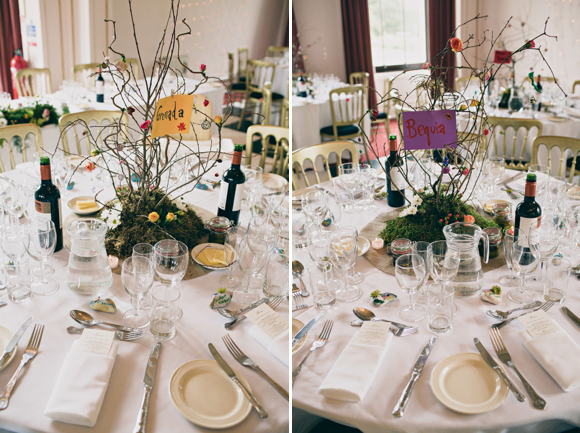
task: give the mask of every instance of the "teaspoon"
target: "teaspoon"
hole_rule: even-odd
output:
[[[140,330],[136,328],[127,327],[107,322],[96,320],[89,313],[79,310],[71,310],[70,314],[73,319],[82,325],[87,327],[91,327],[97,325],[103,325],[108,326],[127,332],[135,332]]]
[[[301,288],[300,294],[304,297],[308,297],[310,294],[306,288],[301,276],[304,271],[304,267],[301,262],[297,261],[299,260],[296,260],[292,261],[292,271],[293,275],[297,277],[299,280]]]
[[[527,309],[535,308],[540,306],[543,304],[539,301],[536,301],[517,308],[509,310],[505,312],[497,310],[487,310],[486,313],[489,316],[498,319],[503,320],[507,319],[510,314],[516,311]]]

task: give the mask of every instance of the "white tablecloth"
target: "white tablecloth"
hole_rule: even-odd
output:
[[[399,308],[408,304],[409,297],[399,286],[394,276],[383,273],[363,258],[358,258],[355,269],[364,275],[364,282],[358,285],[362,290],[362,297],[351,303],[338,303],[310,330],[306,343],[293,357],[293,369],[306,354],[327,318],[335,321],[328,343],[311,355],[293,386],[293,407],[300,409],[293,415],[293,432],[298,433],[308,432],[306,427],[315,423],[318,416],[358,428],[366,433],[409,432],[447,433],[452,432],[556,432],[568,424],[580,426],[580,388],[566,394],[531,356],[516,335],[524,327],[517,321],[502,329],[502,335],[516,365],[536,390],[548,403],[546,411],[533,409],[529,396],[522,404],[510,393],[502,405],[494,411],[478,415],[463,415],[450,411],[437,401],[429,387],[431,373],[436,364],[450,355],[462,352],[477,352],[472,339],[477,336],[496,359],[488,334],[489,326],[496,322],[484,314],[486,310],[495,307],[480,300],[478,296],[455,298],[458,309],[453,328],[450,332],[439,337],[416,386],[403,418],[395,419],[391,413],[409,379],[413,366],[423,346],[433,334],[428,330],[426,319],[418,323],[419,332],[403,338],[395,337],[373,385],[362,403],[349,403],[325,398],[316,392],[323,380],[358,328],[350,326],[351,320],[355,319],[352,309],[358,306],[370,308],[380,317],[403,322],[398,315]],[[341,225],[352,225],[362,229],[379,214],[391,210],[385,201],[375,201],[379,209],[355,214],[343,214]],[[558,306],[554,306],[548,313],[576,342],[580,343],[580,329],[562,314]],[[373,308],[370,303],[370,293],[376,289],[396,293],[400,301],[381,308]],[[566,305],[574,311],[580,312],[580,283],[570,276]],[[499,283],[499,278],[509,270],[505,267],[484,274],[484,289]],[[293,260],[299,259],[305,267],[312,262],[306,249],[293,249]],[[509,288],[503,286],[504,296],[498,308],[504,311],[519,306],[508,299],[506,294]],[[296,317],[305,323],[319,312],[312,308]],[[518,387],[525,393],[523,386],[512,370],[502,364]],[[503,191],[499,198],[510,200]]]
[[[147,432],[193,432],[210,431],[193,425],[179,413],[170,400],[168,389],[171,376],[180,365],[195,359],[213,359],[208,349],[208,343],[213,343],[227,362],[247,379],[255,394],[270,416],[263,421],[254,409],[240,425],[223,431],[234,432],[287,432],[289,428],[288,403],[270,384],[255,372],[238,364],[228,352],[220,337],[229,334],[243,351],[285,388],[289,389],[289,370],[247,333],[253,324],[247,321],[232,331],[227,331],[222,327],[228,320],[209,308],[210,296],[220,287],[218,279],[223,272],[212,272],[204,276],[177,284],[181,292],[180,305],[184,313],[177,325],[177,334],[172,340],[164,342],[150,404]],[[81,298],[64,286],[65,268],[68,262],[68,252],[64,249],[53,255],[49,262],[55,269],[54,277],[61,283],[60,290],[48,297],[34,296],[22,305],[10,302],[0,310],[0,325],[15,332],[28,316],[35,316],[35,322],[46,325],[38,356],[28,364],[13,394],[8,408],[0,413],[0,427],[19,432],[78,432],[85,429],[77,426],[55,422],[43,415],[48,400],[65,356],[79,335],[69,335],[65,329],[69,326],[80,326],[69,317],[69,310],[76,309],[90,311],[88,298]],[[95,427],[86,431],[107,433],[132,431],[141,403],[143,387],[142,382],[148,357],[156,341],[149,333],[145,338],[129,342],[118,342],[119,350],[101,412]],[[102,320],[121,323],[123,313],[131,308],[129,297],[122,288],[120,275],[114,274],[113,286],[101,297],[111,297],[117,305],[117,312],[113,315],[95,312],[94,316]],[[213,190],[197,190],[186,196],[186,201],[216,213],[219,189]],[[0,389],[3,389],[16,369],[30,337],[31,327],[19,342],[17,355],[12,363],[0,373]],[[75,174],[74,196],[90,194],[92,185],[89,174]],[[226,161],[209,174],[220,173],[232,163]],[[243,211],[239,221],[246,224],[250,213]],[[68,206],[63,202],[63,221],[69,214]],[[285,301],[276,311],[281,312],[287,311],[288,305]],[[0,300],[6,301],[6,291],[1,291]],[[5,174],[13,178],[16,170]]]

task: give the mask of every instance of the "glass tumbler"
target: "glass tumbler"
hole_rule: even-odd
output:
[[[452,286],[439,283],[429,284],[426,291],[427,293],[428,305],[427,312],[429,329],[433,332],[438,333],[445,333],[452,330],[454,310],[454,290]]]
[[[267,260],[267,267],[264,282],[263,292],[267,297],[271,298],[275,297],[286,296],[288,291],[289,277],[289,260],[287,255],[276,253],[269,256]]]
[[[306,269],[313,295],[314,305],[316,309],[330,309],[336,302],[336,288],[341,283],[333,278],[333,268],[330,263],[326,263],[322,268],[317,264],[310,264]]]
[[[176,322],[179,316],[180,311],[178,303],[181,294],[177,288],[166,285],[159,285],[151,291],[152,301],[150,327],[151,334],[158,340],[169,340],[174,337],[176,330]]]
[[[547,283],[544,289],[544,299],[547,301],[552,301],[555,303],[562,303],[565,301],[571,269],[571,262],[567,259],[559,257],[553,257],[547,260]]]

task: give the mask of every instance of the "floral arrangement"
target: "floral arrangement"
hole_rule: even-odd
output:
[[[37,103],[33,106],[19,107],[15,109],[9,108],[0,109],[0,127],[18,124],[33,123],[42,126],[53,124],[57,125],[59,117],[55,109],[52,105],[43,103]]]

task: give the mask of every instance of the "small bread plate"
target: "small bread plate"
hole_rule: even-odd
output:
[[[273,173],[263,173],[262,176],[262,183],[263,187],[267,188],[270,186],[276,187],[279,183],[283,183],[284,185],[288,185],[288,180],[281,176]]]
[[[297,334],[304,326],[303,322],[297,319],[293,318],[292,321],[292,334],[293,336]],[[292,353],[294,354],[295,353],[303,346],[306,341],[308,335],[307,331],[303,336],[292,349]]]
[[[363,255],[369,250],[370,246],[370,241],[367,239],[363,237],[359,236],[358,239],[359,243],[358,250],[358,256],[362,256]]]
[[[235,426],[243,421],[248,415],[252,406],[239,387],[228,377],[215,360],[205,359],[197,359],[181,365],[172,375],[169,385],[169,392],[171,400],[180,413],[187,419],[198,426],[215,429],[223,429]],[[246,380],[238,371],[234,370],[241,382],[251,391],[249,384]]]
[[[504,203],[511,204],[508,201],[500,199],[490,199],[485,201],[484,201],[482,205],[482,209],[487,213],[491,214],[493,209],[493,206],[497,204]]]
[[[87,210],[80,210],[77,205],[77,201],[94,201],[94,196],[80,196],[78,197],[74,197],[66,203],[73,213],[83,216],[86,215],[91,215],[96,213],[102,209],[103,205],[96,201],[96,207],[93,207]]]
[[[229,268],[225,265],[210,265],[204,262],[198,256],[203,252],[207,252],[217,250],[223,253],[224,244],[210,243],[204,243],[198,245],[192,249],[191,254],[192,259],[198,264],[203,267],[207,269],[214,270],[221,270]],[[228,252],[232,255],[232,259],[230,263],[230,266],[236,263],[237,259],[237,254],[230,244],[228,247]]]
[[[4,327],[0,326],[0,353],[3,353],[4,349],[9,342],[13,335],[12,331]],[[17,352],[17,345],[16,345],[5,362],[0,366],[0,371],[9,365],[15,357]]]
[[[483,359],[479,353],[457,353],[442,360],[434,367],[431,374],[430,385],[432,391],[435,396],[444,406],[453,411],[464,414],[477,414],[492,411],[501,405],[508,395],[508,389],[504,382],[498,375]]]

